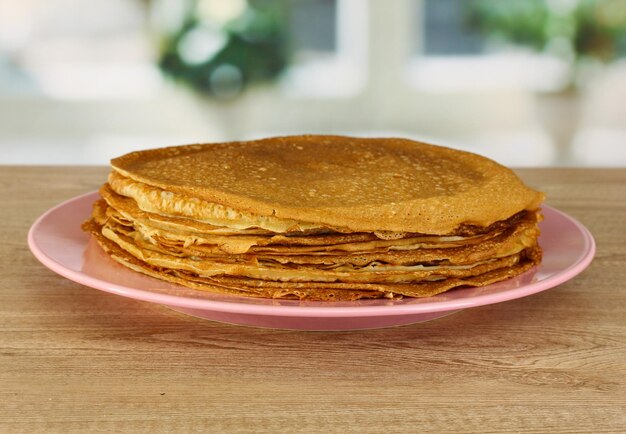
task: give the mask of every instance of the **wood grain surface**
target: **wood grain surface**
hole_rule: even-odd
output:
[[[518,171],[528,183],[548,193],[548,203],[577,218],[591,230],[598,244],[597,258],[582,275],[552,290],[517,300],[468,310],[431,322],[387,329],[350,332],[311,332],[268,330],[215,323],[178,314],[160,306],[116,296],[78,285],[47,270],[30,254],[26,242],[27,229],[41,213],[63,200],[96,189],[106,176],[107,168],[0,167],[0,195],[3,207],[0,222],[0,251],[3,259],[0,277],[0,433],[98,432],[375,432],[541,432],[574,433],[626,432],[626,170],[538,169]]]

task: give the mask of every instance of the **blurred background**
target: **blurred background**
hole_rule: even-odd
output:
[[[626,0],[99,0],[0,0],[0,164],[107,164],[110,158],[133,150],[188,143],[249,139],[273,135],[316,133],[407,137],[478,152],[511,166],[626,166]]]

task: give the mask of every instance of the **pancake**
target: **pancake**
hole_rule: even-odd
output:
[[[110,176],[99,192],[103,198],[95,203],[92,218],[83,225],[114,260],[141,273],[199,290],[254,297],[295,298],[323,301],[430,296],[461,286],[482,286],[523,273],[541,261],[541,249],[538,245],[540,205],[545,195],[526,186],[511,170],[478,155],[403,139],[367,139],[333,136],[292,136],[245,142],[181,146],[136,152],[114,159]]]
[[[537,216],[530,214],[518,220],[504,231],[498,231],[492,236],[471,237],[471,243],[461,244],[457,242],[440,243],[434,242],[424,243],[421,237],[417,237],[417,245],[397,250],[397,246],[391,245],[373,250],[355,249],[337,250],[329,252],[312,252],[307,249],[301,250],[294,246],[282,246],[286,249],[277,252],[271,249],[256,249],[253,254],[236,254],[224,255],[222,250],[196,243],[205,241],[201,239],[194,242],[168,242],[157,236],[142,233],[133,227],[121,225],[106,218],[106,211],[99,211],[94,218],[104,235],[111,239],[122,237],[132,239],[132,243],[140,248],[186,258],[191,257],[210,260],[243,262],[253,258],[257,261],[274,261],[282,264],[349,265],[365,266],[369,264],[377,264],[379,270],[388,267],[413,264],[420,262],[444,261],[450,264],[466,264],[505,256],[519,252],[534,245],[538,231],[536,226]],[[353,243],[357,246],[364,245],[368,246],[373,243]],[[337,246],[341,249],[345,249],[349,244]],[[413,241],[412,237],[402,241]],[[98,204],[99,208],[106,205]]]
[[[184,218],[169,218],[141,211],[133,201],[117,195],[106,185],[100,190],[107,204],[98,204],[103,207],[101,220],[112,219],[121,225],[133,225],[144,237],[158,239],[167,244],[202,245],[211,244],[227,253],[244,253],[250,250],[257,252],[265,251],[282,252],[323,252],[327,254],[339,251],[359,252],[388,247],[397,250],[407,250],[416,249],[424,245],[443,247],[453,247],[461,245],[473,244],[483,241],[505,229],[508,224],[514,224],[522,218],[536,223],[536,213],[519,213],[508,220],[494,224],[482,231],[475,227],[464,227],[458,230],[456,234],[450,234],[446,236],[431,236],[420,234],[403,234],[403,238],[383,240],[379,235],[368,233],[323,233],[294,236],[277,235],[265,236],[261,232],[255,235],[253,229],[226,232],[217,232],[214,226],[206,225],[202,228],[203,223]]]
[[[103,249],[113,260],[135,271],[163,280],[195,289],[224,294],[253,297],[281,299],[295,299],[315,301],[353,301],[363,299],[414,297],[430,297],[457,287],[477,287],[484,286],[522,274],[536,265],[541,260],[541,250],[537,245],[534,249],[525,250],[517,263],[511,266],[500,268],[477,275],[436,280],[423,280],[417,283],[402,284],[398,283],[300,282],[284,282],[223,275],[208,277],[180,270],[166,269],[151,265],[135,257],[102,235],[98,226],[88,220],[82,227],[91,233]]]
[[[309,135],[273,138],[246,142],[181,146],[134,152],[110,161],[114,172],[139,183],[169,192],[151,204],[158,210],[158,203],[191,216],[206,216],[211,214],[215,204],[240,213],[251,213],[261,217],[311,223],[356,232],[384,231],[447,234],[463,224],[471,224],[484,227],[513,215],[521,210],[538,208],[544,195],[529,188],[510,170],[489,159],[470,153],[404,139],[388,139]],[[143,192],[142,197],[147,202],[155,197]]]

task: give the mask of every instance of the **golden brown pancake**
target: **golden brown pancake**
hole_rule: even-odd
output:
[[[510,170],[489,159],[470,153],[404,139],[360,138],[310,135],[272,138],[255,141],[182,146],[135,152],[112,160],[113,171],[149,187],[168,191],[153,206],[162,205],[169,214],[202,215],[212,214],[215,203],[224,208],[261,217],[316,224],[352,231],[404,231],[431,234],[448,234],[463,223],[484,226],[505,219],[524,209],[537,209],[544,195],[529,188]]]
[[[133,270],[196,289],[257,297],[335,300],[408,296],[430,296],[460,286],[482,286],[520,274],[540,262],[541,250],[537,243],[542,194],[529,188],[509,169],[478,155],[403,139],[364,139],[334,136],[291,136],[254,141],[172,147],[131,153],[113,160],[111,175],[100,191],[103,198],[94,205],[93,217],[84,226],[112,258]]]
[[[524,251],[516,264],[486,272],[482,274],[436,280],[423,280],[411,283],[363,283],[335,282],[283,282],[224,275],[208,277],[181,270],[165,269],[151,265],[135,257],[102,235],[94,221],[88,221],[82,226],[85,230],[91,232],[98,243],[115,261],[131,269],[156,278],[195,289],[218,293],[253,297],[295,299],[317,301],[351,301],[363,299],[410,297],[430,297],[457,287],[470,286],[476,287],[484,286],[519,275],[535,266],[541,260],[541,251],[538,246]]]

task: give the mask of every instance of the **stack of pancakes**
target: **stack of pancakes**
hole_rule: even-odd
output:
[[[430,296],[461,286],[482,286],[521,274],[541,261],[541,250],[537,242],[540,205],[545,196],[527,187],[511,170],[478,155],[403,139],[373,139],[311,135],[273,138],[255,141],[179,146],[131,153],[113,160],[110,176],[100,191],[102,199],[95,203],[92,218],[83,225],[114,260],[138,272],[199,290],[256,297],[320,300],[346,300]]]

